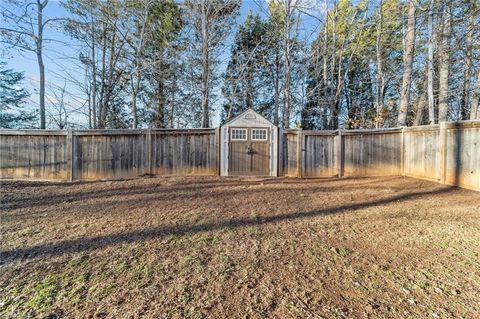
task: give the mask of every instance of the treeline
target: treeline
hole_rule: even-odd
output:
[[[79,117],[85,118],[88,128],[187,127],[210,127],[215,112],[220,112],[221,122],[227,121],[250,106],[281,127],[300,127],[308,129],[364,128],[432,124],[448,120],[480,119],[480,3],[476,0],[444,0],[314,1],[286,0],[256,1],[255,11],[248,11],[243,22],[238,24],[242,2],[238,0],[186,0],[181,2],[170,0],[66,0],[61,3],[69,16],[51,18],[43,16],[49,1],[37,1],[32,5],[12,0],[1,9],[5,23],[0,29],[2,42],[8,49],[34,52],[39,66],[39,127],[67,128],[79,125]],[[43,38],[45,28],[56,28],[67,35],[80,48],[77,56],[70,57],[78,70],[74,73],[64,72],[65,84],[50,89],[56,98],[46,102],[45,66],[43,61],[44,47],[53,44]],[[26,92],[18,89],[22,83],[21,73],[6,69],[2,62],[1,83],[2,92],[0,125],[5,128],[32,125],[32,115],[24,112]],[[73,86],[82,93],[81,104],[71,108],[68,88]]]

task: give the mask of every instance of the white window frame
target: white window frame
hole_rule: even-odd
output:
[[[231,128],[230,131],[230,140],[233,141],[246,141],[247,139],[247,129],[241,128]],[[243,131],[244,133],[244,138],[240,138],[234,137],[234,131]]]
[[[254,141],[267,141],[268,139],[268,129],[251,129],[251,140]],[[257,131],[261,131],[265,132],[265,138],[255,138],[254,136],[254,132]]]

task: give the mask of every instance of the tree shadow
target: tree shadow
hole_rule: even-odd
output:
[[[82,201],[94,198],[106,198],[119,195],[126,196],[143,194],[147,195],[152,194],[161,194],[165,195],[183,191],[196,191],[199,189],[205,189],[219,187],[228,187],[244,185],[244,182],[235,182],[225,183],[218,180],[206,183],[198,183],[196,180],[193,185],[191,180],[189,183],[181,183],[172,185],[160,184],[153,184],[138,186],[133,186],[130,184],[122,185],[115,187],[108,187],[102,186],[102,189],[85,190],[77,192],[72,191],[68,193],[46,198],[45,195],[35,196],[23,196],[18,198],[6,199],[0,198],[3,211],[9,211],[17,209],[33,207],[48,206],[66,202],[73,202]],[[39,187],[46,186],[40,183]]]
[[[306,219],[322,216],[351,212],[360,209],[379,206],[398,201],[402,201],[420,198],[426,196],[436,195],[452,191],[456,187],[442,187],[444,188],[430,191],[407,193],[385,198],[338,206],[303,212],[294,212],[268,216],[257,218],[242,218],[226,220],[221,220],[217,222],[191,225],[191,224],[172,225],[150,228],[123,233],[119,233],[93,237],[67,240],[56,243],[50,243],[42,244],[30,247],[0,251],[0,264],[6,264],[22,259],[43,258],[94,250],[126,243],[139,242],[166,236],[180,236],[218,230],[275,224],[284,221],[290,221]]]
[[[296,179],[294,183],[290,181],[283,184],[286,187],[275,187],[269,189],[269,185],[278,185],[278,181],[264,182],[230,181],[226,183],[219,180],[200,183],[186,183],[171,185],[158,185],[152,184],[133,187],[129,184],[122,186],[111,188],[106,188],[76,192],[71,192],[53,197],[37,196],[23,196],[18,198],[6,199],[0,199],[2,206],[2,210],[6,212],[24,208],[37,207],[46,207],[62,203],[82,202],[92,199],[107,199],[114,196],[157,195],[149,200],[156,200],[165,199],[172,200],[176,198],[185,199],[191,196],[192,198],[205,197],[211,197],[212,195],[209,189],[216,188],[215,195],[237,195],[243,192],[243,190],[235,189],[228,189],[231,187],[246,186],[244,187],[261,186],[265,186],[257,189],[245,189],[244,192],[249,193],[265,193],[291,190],[290,185],[294,184],[304,184],[309,180],[300,179]],[[341,186],[323,185],[325,180],[321,179],[322,186],[315,186],[295,187],[294,190],[298,192],[320,192],[343,191],[360,187],[366,187],[370,189],[384,189],[384,186],[378,186],[378,179],[371,180],[371,178],[362,182],[355,181],[353,184],[343,182]],[[395,177],[388,179],[382,179],[382,181],[389,181],[402,177]],[[318,183],[320,179],[313,179],[311,183]],[[330,181],[339,181],[337,178]],[[122,200],[123,203],[129,200]],[[135,203],[139,199],[134,199]]]
[[[454,130],[455,137],[454,156],[454,176],[453,185],[454,185],[458,186],[462,184],[461,175],[462,167],[463,165],[462,160],[463,144],[463,140],[462,138],[463,130],[460,128]],[[448,170],[448,147],[447,149],[447,157],[445,165],[447,166],[444,168]]]

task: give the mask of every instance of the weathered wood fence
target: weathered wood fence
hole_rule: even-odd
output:
[[[154,129],[148,130],[76,130],[72,131],[0,130],[0,178],[70,180],[125,178],[149,174],[158,175],[219,175],[219,129],[192,129],[186,130]],[[401,175],[427,179],[480,191],[480,121],[443,122],[439,125],[402,128],[365,130],[310,131],[298,129],[289,129],[280,134],[279,176],[312,177],[348,177]]]
[[[124,178],[149,174],[168,175],[218,175],[218,130],[210,129],[168,130],[114,130],[54,131],[25,130],[21,131],[0,130],[0,178],[49,179],[76,180]]]
[[[462,121],[460,122],[445,122],[438,125],[388,129],[359,130],[307,131],[299,129],[287,130],[283,133],[282,149],[283,157],[280,175],[308,177],[345,177],[402,175],[430,180],[480,191],[480,121]]]
[[[398,129],[318,131],[289,130],[284,133],[284,153],[288,154],[287,159],[283,161],[283,174],[287,176],[318,177],[347,177],[397,175],[402,175],[402,128]]]

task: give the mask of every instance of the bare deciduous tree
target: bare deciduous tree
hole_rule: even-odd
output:
[[[214,72],[215,56],[215,52],[222,44],[225,38],[229,35],[231,19],[238,11],[241,3],[237,0],[201,0],[197,1],[191,0],[187,0],[185,3],[193,25],[194,35],[198,45],[198,50],[200,54],[201,78],[200,82],[201,90],[202,127],[210,127],[210,96],[212,77]]]
[[[38,0],[25,3],[24,1],[8,0],[0,7],[4,21],[9,23],[8,27],[0,27],[0,35],[2,35],[0,42],[12,47],[12,48],[23,51],[29,51],[35,53],[39,70],[39,102],[40,124],[40,129],[45,129],[46,125],[45,110],[45,69],[43,49],[45,41],[52,41],[44,38],[44,31],[49,24],[61,18],[54,18],[44,19],[44,10],[48,4],[48,0]]]
[[[407,123],[407,117],[410,100],[410,90],[413,67],[413,60],[415,41],[415,35],[416,5],[414,0],[410,0],[408,4],[407,24],[404,41],[403,65],[404,69],[402,79],[402,83],[400,101],[398,112],[397,124],[404,127]]]
[[[452,27],[451,16],[451,6],[450,3],[443,6],[442,11],[443,11],[442,16],[440,29],[441,31],[441,38],[439,42],[439,78],[438,111],[438,122],[447,121],[448,116],[449,94],[449,81],[450,59],[451,50],[450,45]]]

